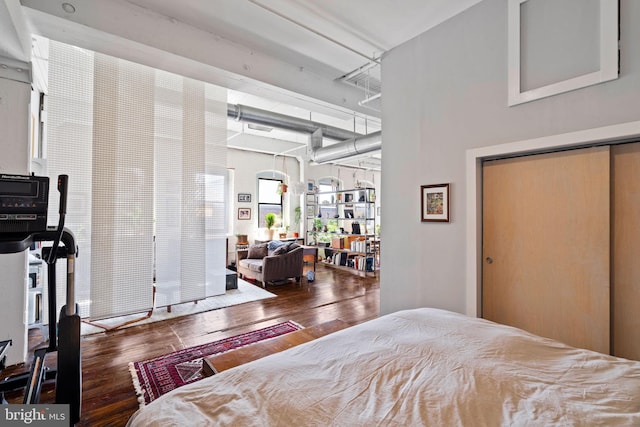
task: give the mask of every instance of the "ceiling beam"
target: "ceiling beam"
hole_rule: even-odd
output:
[[[31,36],[26,23],[19,0],[0,0],[0,56],[23,62],[29,62],[31,55]]]
[[[122,0],[74,0],[75,13],[67,13],[60,7],[60,3],[47,0],[23,0],[25,14],[36,32],[48,38],[151,66],[232,89],[263,96],[263,92],[272,86],[290,92],[290,96],[322,101],[345,110],[378,116],[357,103],[363,98],[361,91],[336,81],[330,70],[310,72],[308,68],[286,62],[168,17]]]

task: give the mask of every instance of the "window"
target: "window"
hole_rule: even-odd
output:
[[[280,185],[283,181],[280,179],[276,179],[258,178],[258,220],[259,227],[266,227],[265,216],[268,213],[274,213],[277,217],[275,226],[278,227],[281,225],[283,209],[282,196],[278,191]]]
[[[322,218],[334,218],[338,213],[337,207],[335,203],[335,193],[332,193],[338,188],[334,184],[334,178],[321,178],[318,183],[318,195],[319,213]]]

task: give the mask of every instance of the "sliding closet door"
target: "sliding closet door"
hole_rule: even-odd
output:
[[[540,335],[560,340],[571,345],[609,353],[609,255],[610,251],[609,212],[609,180],[610,164],[608,147],[592,148],[485,162],[483,169],[483,270],[482,309],[483,317],[501,323],[518,327]]]
[[[612,216],[613,220],[612,235],[612,332],[612,354],[631,359],[640,360],[640,220],[640,143],[612,146]]]

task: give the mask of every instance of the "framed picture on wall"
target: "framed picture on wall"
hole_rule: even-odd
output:
[[[251,218],[251,208],[238,208],[238,220],[250,220]]]
[[[421,186],[421,222],[449,222],[449,190],[450,186],[447,182],[446,184],[426,185]]]
[[[238,193],[238,202],[243,202],[248,203],[246,202],[251,202],[251,194],[249,193]]]
[[[308,179],[307,182],[307,190],[306,188],[307,193],[311,193],[315,192],[315,180],[312,179]]]

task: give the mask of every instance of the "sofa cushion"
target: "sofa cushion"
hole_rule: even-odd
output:
[[[249,246],[248,251],[247,258],[250,259],[261,259],[268,255],[268,250],[267,245],[266,243],[262,243],[260,244],[254,244]]]
[[[245,268],[246,268],[251,271],[259,273],[263,272],[262,271],[262,259],[244,259],[240,260],[240,265]]]

